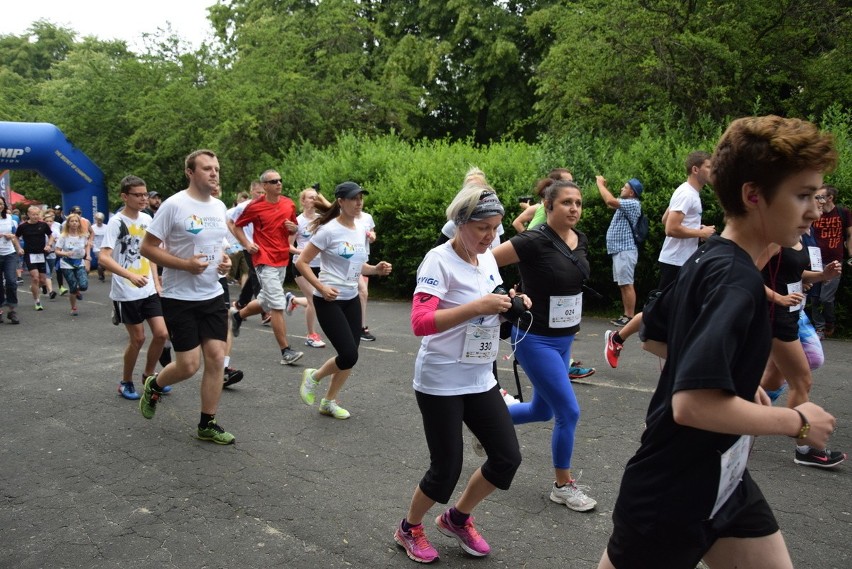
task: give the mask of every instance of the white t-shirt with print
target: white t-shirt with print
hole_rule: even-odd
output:
[[[701,223],[702,207],[698,190],[692,187],[688,182],[684,182],[674,192],[669,203],[669,212],[680,212],[684,214],[682,225],[687,228],[694,229],[700,229]],[[697,249],[699,242],[699,238],[678,238],[667,236],[662,247],[658,260],[662,263],[678,266],[682,266]]]
[[[0,234],[15,234],[18,224],[9,214],[6,218],[0,218]],[[4,256],[16,253],[14,242],[13,240],[4,237],[0,237],[0,256]]]
[[[156,293],[151,264],[147,258],[141,256],[140,249],[146,231],[152,220],[150,215],[140,212],[136,219],[131,219],[122,213],[118,213],[112,216],[106,226],[107,230],[101,244],[101,248],[111,249],[111,256],[121,267],[134,274],[148,277],[148,282],[143,288],[136,287],[130,280],[116,275],[112,275],[110,297],[113,301],[124,302],[139,300],[146,298]]]
[[[356,220],[354,229],[347,228],[335,218],[317,229],[311,237],[310,242],[320,250],[320,266],[319,281],[325,285],[338,289],[338,300],[349,300],[355,298],[358,294],[358,286],[362,265],[367,262],[366,241],[366,233],[363,226]],[[321,297],[321,293],[314,291],[314,295]]]
[[[496,380],[493,374],[491,360],[475,363],[462,362],[462,356],[470,329],[482,327],[494,330],[500,323],[498,315],[480,316],[442,332],[423,337],[416,359],[413,386],[416,391],[432,395],[446,396],[486,392],[495,386]],[[496,262],[490,250],[477,256],[478,264],[477,268],[461,259],[447,242],[429,251],[418,268],[415,292],[430,294],[439,297],[438,309],[454,308],[480,298],[494,290],[502,281]]]
[[[61,235],[55,244],[55,249],[63,251],[66,255],[59,257],[59,269],[72,269],[84,266],[85,251],[88,240],[88,235]]]
[[[295,242],[296,248],[303,250],[310,240],[312,233],[309,228],[310,225],[316,218],[307,218],[303,212],[297,217],[298,229],[296,235]],[[316,255],[309,265],[312,268],[320,268],[320,256]],[[295,262],[299,256],[298,254],[294,254],[293,261]]]
[[[162,297],[171,299],[195,301],[211,300],[223,294],[219,279],[217,266],[222,261],[223,247],[228,231],[225,220],[227,208],[220,200],[212,197],[207,201],[195,200],[184,190],[164,201],[156,216],[148,227],[147,231],[162,241],[170,254],[183,259],[188,259],[199,254],[204,254],[209,266],[199,276],[186,271],[164,267],[162,278]]]
[[[96,222],[91,225],[91,229],[93,233],[93,239],[92,250],[93,254],[99,252],[102,245],[103,239],[106,233],[107,225],[105,224],[98,225]]]

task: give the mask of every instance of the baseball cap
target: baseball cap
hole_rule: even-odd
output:
[[[62,209],[61,205],[56,205],[52,208],[55,210],[61,211]]]
[[[369,194],[369,192],[365,190],[355,183],[350,181],[347,181],[336,186],[335,191],[335,197],[349,199],[353,198],[359,194]]]
[[[642,192],[644,191],[644,187],[642,183],[636,178],[632,178],[627,182],[633,190],[637,197],[641,196]]]
[[[156,197],[160,197],[160,194],[156,191],[149,191],[148,193],[148,197],[151,198]]]
[[[71,212],[76,213],[82,213],[82,208],[78,205],[76,205],[71,208]]]

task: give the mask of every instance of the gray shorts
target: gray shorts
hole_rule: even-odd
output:
[[[638,260],[638,249],[627,250],[611,255],[613,263],[613,280],[620,286],[629,285],[634,283],[634,270]]]
[[[283,285],[286,274],[287,266],[277,267],[265,265],[259,265],[254,268],[261,285],[260,293],[257,295],[257,299],[262,309],[267,312],[271,310],[284,310],[286,306],[286,300]]]

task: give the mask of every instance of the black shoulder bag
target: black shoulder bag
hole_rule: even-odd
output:
[[[590,275],[588,269],[582,265],[577,257],[568,247],[565,243],[555,232],[555,231],[546,224],[542,224],[537,229],[552,241],[557,250],[574,263],[583,276],[583,283],[582,288],[591,293],[598,299],[602,299],[604,296],[585,284]]]

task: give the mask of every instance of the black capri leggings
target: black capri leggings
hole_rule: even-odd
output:
[[[338,354],[334,362],[340,370],[347,370],[354,367],[358,359],[358,349],[360,342],[361,316],[361,309],[359,296],[349,300],[326,301],[323,297],[314,295],[313,299],[317,320],[326,336]]]
[[[521,461],[521,455],[514,425],[497,386],[484,393],[448,396],[430,395],[415,391],[417,402],[421,412],[431,462],[429,469],[420,482],[419,487],[428,497],[445,505],[452,495],[462,470],[464,445],[462,427],[463,422],[479,440],[487,454],[487,459],[481,469],[484,478],[499,489],[508,490]]]

